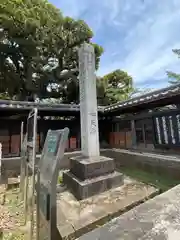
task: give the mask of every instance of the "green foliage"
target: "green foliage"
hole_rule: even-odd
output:
[[[98,67],[99,69],[100,58],[104,51],[104,49],[100,46],[96,44],[92,43],[92,45],[93,45],[96,58],[96,63],[95,61],[96,67],[95,65],[97,71]]]
[[[97,97],[98,105],[102,105],[100,106],[111,104],[120,101],[126,100],[130,98],[134,93],[141,93],[140,89],[137,89],[133,88],[133,84],[132,79],[127,73],[120,70],[117,70],[103,77],[97,77],[96,81],[97,89]],[[71,81],[63,91],[63,95],[62,100],[65,103],[79,103],[79,85],[78,81]],[[49,102],[59,103],[60,101],[61,100],[56,100],[50,99]]]
[[[6,92],[4,93],[0,93],[0,99],[9,100],[11,99],[8,93]]]
[[[173,79],[168,81],[170,82],[168,83],[175,84],[180,83],[180,74],[175,73],[168,71],[167,74],[169,78],[169,79]]]
[[[98,80],[98,90],[99,98],[103,104],[104,105],[119,102],[117,101],[121,101],[129,99],[132,93],[134,92],[133,83],[132,77],[128,75],[129,74],[125,72],[119,69],[118,69],[104,76],[103,78],[99,79]]]
[[[58,184],[62,184],[63,182],[63,175],[60,175],[58,178]]]
[[[180,83],[180,74],[175,73],[170,71],[167,71],[168,78],[170,79],[169,82],[171,84],[175,84]],[[174,51],[172,52],[176,54],[179,59],[180,57],[180,49],[175,49],[171,51]]]
[[[73,86],[77,84],[78,66],[78,61],[77,48],[84,42],[89,42],[93,35],[92,31],[84,21],[80,20],[75,20],[68,17],[64,17],[60,11],[46,0],[1,0],[0,5],[0,29],[3,29],[0,33],[0,92],[7,92],[11,98],[22,100],[33,100],[36,96],[40,98],[48,98],[50,97],[61,98],[67,101],[67,88],[71,90]],[[96,55],[96,68],[98,68],[100,59],[103,49],[99,46],[93,43]],[[68,93],[71,99],[74,93]],[[46,90],[49,85],[52,91]],[[62,71],[66,70],[65,75]]]
[[[79,103],[78,61],[78,56],[77,51],[79,46],[84,42],[91,43],[94,47],[96,59],[96,70],[99,68],[100,58],[103,52],[103,48],[97,44],[89,42],[93,36],[92,31],[83,20],[75,20],[69,17],[63,17],[61,11],[55,7],[46,0],[1,0],[0,3],[0,91],[0,98],[8,99],[27,100],[34,101],[37,96],[40,99],[58,99],[57,102],[71,103]],[[132,84],[132,79],[125,71],[117,70],[108,74],[102,78],[97,78],[97,86],[98,104],[105,105],[128,99],[134,90]]]
[[[8,232],[4,233],[4,235],[2,239],[5,240],[24,240],[25,238],[25,234],[19,231],[15,232]]]

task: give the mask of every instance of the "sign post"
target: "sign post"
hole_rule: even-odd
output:
[[[34,195],[35,183],[36,163],[36,149],[37,129],[37,116],[38,112],[37,108],[34,108],[30,113],[28,117],[27,124],[27,141],[26,148],[27,146],[26,152],[27,156],[26,157],[25,177],[24,196],[24,202],[25,220],[25,224],[27,223],[27,219],[28,211],[30,214],[30,225],[31,223],[30,229],[30,233],[34,232],[33,231],[34,210]],[[30,185],[31,183],[31,187],[29,190],[29,183],[30,173],[31,174],[31,178]]]
[[[21,162],[20,179],[20,188],[21,200],[24,200],[24,191],[25,177],[26,163],[26,159],[27,143],[27,133],[24,139],[23,135],[24,137],[24,122],[21,122],[21,135],[20,133],[21,139],[20,154],[21,158]]]
[[[37,200],[37,212],[36,210],[37,216],[37,240],[54,240],[58,238],[58,234],[56,220],[56,191],[57,183],[60,167],[60,160],[64,157],[64,153],[70,129],[66,128],[62,130],[49,130],[47,135],[42,154],[37,172],[37,182],[36,186]]]
[[[26,164],[27,158],[26,160],[27,156],[26,154],[27,150],[27,133],[22,144],[21,153],[21,165],[20,180],[20,186],[21,200],[24,200],[24,189],[25,185],[26,171]]]

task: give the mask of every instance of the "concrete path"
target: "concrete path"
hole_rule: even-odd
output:
[[[87,234],[79,238],[79,240],[142,240],[180,240],[180,184],[166,192],[140,205],[129,211],[117,218]]]

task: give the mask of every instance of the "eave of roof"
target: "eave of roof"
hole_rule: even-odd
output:
[[[164,106],[168,104],[172,104],[175,99],[175,97],[178,102],[180,101],[176,98],[180,96],[180,84],[175,84],[177,85],[172,85],[172,86],[161,89],[130,99],[126,101],[118,102],[118,103],[103,107],[104,106],[98,106],[98,112],[103,114],[104,113],[116,113],[124,112],[132,110],[132,111],[143,106],[143,108],[149,107],[149,106],[153,107]],[[62,114],[72,115],[76,115],[79,114],[80,109],[80,105],[72,104],[53,104],[41,103],[22,101],[0,100],[0,112],[4,111],[5,112],[10,111],[20,113],[29,111],[34,108],[38,108],[39,112],[43,114],[43,115],[48,114],[46,115],[58,114],[58,112]]]
[[[25,113],[28,112],[34,108],[37,108],[39,112],[39,114],[44,115],[50,116],[51,115],[60,115],[78,115],[80,111],[80,106],[75,104],[53,104],[41,103],[22,101],[18,101],[4,100],[0,100],[0,114],[3,112],[12,112],[17,114],[21,113]],[[99,105],[98,110],[99,111],[97,112],[102,113],[104,112],[104,107],[100,107]]]
[[[26,110],[30,110],[34,108],[38,108],[39,110],[56,111],[79,111],[79,105],[73,104],[54,104],[40,103],[32,102],[22,101],[0,100],[0,108],[3,109],[16,109],[21,110],[19,109]]]
[[[136,97],[133,98],[126,101],[122,101],[115,104],[110,105],[105,107],[104,110],[104,112],[113,112],[122,110],[126,108],[132,108],[136,106],[140,106],[142,104],[146,104],[148,107],[149,103],[153,103],[158,101],[163,100],[167,98],[172,98],[176,96],[180,96],[180,84],[176,84],[169,87],[163,88],[149,93]],[[166,102],[164,102],[164,105],[166,105]],[[163,103],[162,103],[158,105],[163,105]]]

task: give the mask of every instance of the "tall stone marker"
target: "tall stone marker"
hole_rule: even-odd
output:
[[[115,171],[115,165],[114,160],[106,157],[100,156],[99,143],[98,119],[97,106],[96,82],[95,69],[95,55],[93,46],[90,44],[84,43],[79,50],[79,72],[80,94],[80,104],[81,126],[81,145],[82,155],[71,159],[70,166],[70,171],[65,173],[63,178],[64,182],[67,186],[74,194],[76,198],[80,200],[87,198],[105,191],[113,187],[121,185],[123,182],[122,174]]]
[[[97,104],[96,82],[95,67],[95,59],[94,48],[92,45],[84,43],[79,50],[79,75],[80,97],[80,104],[81,126],[81,146],[82,154],[87,157],[95,157],[99,156],[99,134],[98,127]]]

